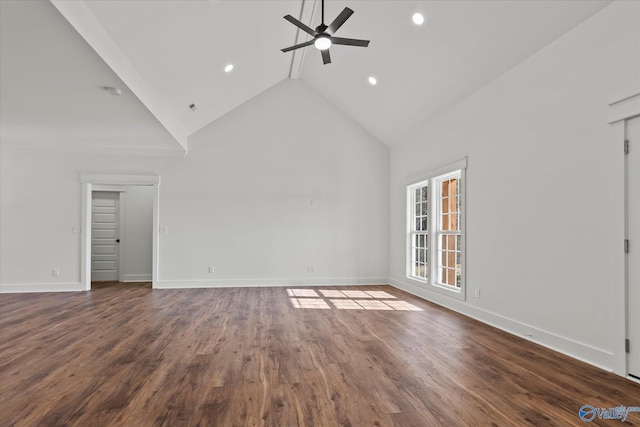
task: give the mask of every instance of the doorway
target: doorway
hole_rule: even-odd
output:
[[[92,193],[100,191],[105,192],[122,192],[122,187],[131,186],[137,188],[148,187],[151,206],[150,230],[151,250],[149,255],[151,267],[151,272],[138,280],[130,281],[151,281],[153,289],[157,287],[159,266],[158,255],[158,240],[159,228],[158,224],[159,212],[159,191],[160,177],[155,175],[110,175],[81,173],[80,178],[82,187],[81,200],[82,225],[81,230],[81,272],[81,282],[85,290],[91,290],[91,284],[93,268],[92,261],[92,252],[93,244],[92,240],[93,200]],[[123,262],[126,262],[126,256],[118,258],[118,280],[122,279],[123,269]],[[119,217],[122,219],[123,201],[121,197]],[[122,221],[119,225],[120,233],[123,225]],[[125,243],[121,240],[121,246]],[[119,251],[122,253],[122,246]]]
[[[626,231],[625,242],[627,297],[627,374],[632,378],[640,381],[640,116],[626,120],[625,126],[625,147],[626,195]]]
[[[619,219],[611,224],[611,245],[621,251],[613,254],[615,267],[611,273],[612,282],[622,284],[611,289],[616,309],[610,314],[617,326],[611,332],[614,339],[614,350],[612,354],[613,371],[633,381],[640,382],[638,371],[640,371],[640,127],[640,92],[635,92],[609,103],[609,115],[608,122],[610,126],[612,139],[616,153],[616,167],[611,169],[609,175],[612,179],[611,191],[616,200],[615,206],[621,206],[615,212]]]

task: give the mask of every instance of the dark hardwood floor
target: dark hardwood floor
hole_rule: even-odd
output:
[[[448,426],[584,425],[577,413],[585,403],[597,407],[640,406],[639,385],[386,286],[335,288],[241,288],[174,290],[153,290],[146,284],[99,283],[89,292],[46,294],[0,294],[0,426]],[[630,413],[625,425],[640,425],[640,413]],[[621,422],[596,420],[590,424],[613,426]]]

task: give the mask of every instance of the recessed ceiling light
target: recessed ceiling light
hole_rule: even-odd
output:
[[[233,70],[234,66],[233,64],[229,64],[225,66],[224,71],[227,73],[231,72]]]
[[[376,85],[377,83],[377,79],[375,77],[371,76],[368,78],[368,82],[372,85]]]
[[[417,25],[421,25],[423,24],[425,19],[423,15],[420,13],[417,12],[412,15],[412,21]]]

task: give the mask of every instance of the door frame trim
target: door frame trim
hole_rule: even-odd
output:
[[[159,277],[159,195],[160,176],[155,175],[121,175],[81,173],[80,178],[81,188],[81,222],[80,281],[84,290],[91,290],[91,284],[91,193],[95,190],[102,190],[107,186],[153,186],[153,222],[152,245],[152,288],[156,288]]]
[[[613,358],[613,372],[628,379],[628,359],[625,347],[625,340],[628,335],[628,302],[627,291],[628,287],[627,264],[627,257],[623,250],[623,243],[627,236],[626,225],[627,221],[626,168],[626,161],[624,153],[624,143],[626,136],[626,120],[640,116],[640,92],[636,92],[609,103],[609,117],[608,122],[611,127],[612,142],[620,155],[616,155],[617,166],[611,175],[613,188],[619,187],[623,182],[620,205],[622,208],[617,221],[613,225],[612,241],[613,247],[620,247],[619,256],[614,254],[614,272],[612,276],[613,283],[622,283],[622,286],[615,286],[613,291],[614,307],[619,308],[614,312],[616,326],[612,332],[614,337]]]

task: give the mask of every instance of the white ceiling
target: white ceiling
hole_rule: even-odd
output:
[[[147,152],[182,155],[183,151],[180,146],[139,100],[132,94],[118,77],[86,43],[48,1],[9,1],[1,0],[0,5],[0,143],[4,146],[32,147],[36,148],[51,147],[81,151],[110,151]],[[104,86],[122,87],[123,94],[117,98],[100,89]]]
[[[327,2],[327,16],[335,16],[345,4],[356,12],[339,32],[340,36],[372,39],[367,49],[338,46],[331,51],[335,61],[329,66],[324,66],[315,51],[306,59],[301,77],[386,144],[393,145],[407,136],[418,123],[444,111],[464,99],[594,14],[610,3],[605,1],[517,1],[344,1]],[[411,17],[416,10],[426,16],[426,22],[419,27],[412,24]],[[365,82],[370,74],[378,79],[378,85],[373,88]]]
[[[397,1],[328,0],[324,17],[327,25],[346,5],[356,12],[335,35],[372,40],[368,48],[340,46],[331,47],[332,63],[323,66],[319,52],[312,47],[284,54],[279,49],[303,41],[305,36],[282,17],[288,13],[301,18],[312,27],[318,26],[320,0],[267,1],[213,0],[152,1],[148,0],[107,1],[13,1],[1,0],[0,71],[2,144],[120,146],[176,152],[187,146],[188,136],[287,77],[300,77],[382,141],[389,145],[402,141],[418,123],[449,108],[605,7],[610,1]],[[111,97],[98,88],[102,86],[116,86],[125,89],[122,97]],[[410,16],[417,10],[426,15],[427,21],[420,28],[411,23]],[[380,82],[374,88],[366,82],[370,74]],[[236,68],[226,75],[222,68],[232,62]],[[191,103],[196,103],[196,112],[188,110]]]

